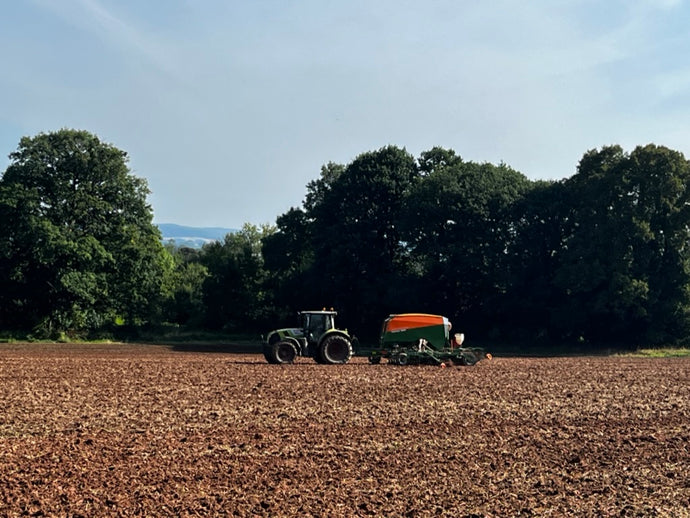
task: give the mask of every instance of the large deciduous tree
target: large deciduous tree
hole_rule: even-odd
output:
[[[506,290],[506,279],[502,272],[506,266],[506,252],[515,235],[510,210],[512,204],[522,196],[529,186],[528,179],[508,166],[465,162],[451,150],[436,148],[421,155],[420,162],[424,175],[408,196],[403,220],[404,238],[415,265],[413,269],[419,278],[417,300],[427,310],[442,313],[462,320],[464,329],[470,327],[477,332],[494,311],[490,306],[496,305],[496,298]]]
[[[305,204],[308,218],[312,221],[312,243],[314,255],[311,283],[322,296],[323,305],[332,305],[342,310],[349,324],[357,327],[363,335],[375,334],[386,311],[397,307],[396,295],[401,272],[405,269],[406,252],[400,234],[400,216],[408,193],[419,175],[414,158],[405,149],[389,146],[373,152],[361,154],[344,168],[332,165],[324,170],[319,182],[312,185]]]
[[[690,279],[690,164],[680,153],[661,146],[647,145],[627,154],[617,145],[590,151],[583,156],[576,174],[567,183],[572,201],[572,211],[564,244],[561,265],[555,276],[555,283],[566,293],[572,319],[573,331],[592,341],[643,343],[671,342],[683,338],[689,329]]]
[[[159,231],[152,223],[152,211],[147,202],[148,189],[146,181],[131,174],[126,153],[84,131],[64,129],[57,132],[22,138],[16,151],[10,155],[10,164],[0,180],[0,309],[0,327],[19,328],[50,334],[68,331],[90,331],[118,319],[134,323],[150,320],[158,309],[166,287],[166,277],[172,265],[170,257],[161,244]]]

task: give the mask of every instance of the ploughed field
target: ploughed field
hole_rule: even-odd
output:
[[[0,515],[5,516],[542,516],[690,516],[690,359],[579,358],[497,358],[468,367],[370,365],[361,357],[344,366],[319,365],[305,358],[290,366],[267,365],[262,356],[179,351],[167,347],[127,345],[0,345]]]

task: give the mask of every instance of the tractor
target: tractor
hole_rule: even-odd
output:
[[[443,365],[450,363],[456,365],[473,365],[484,358],[491,359],[491,355],[485,353],[483,349],[463,347],[464,335],[459,332],[450,338],[451,322],[444,316],[416,313],[390,315],[384,322],[378,348],[371,351],[368,359],[371,364],[379,364],[382,358],[386,358],[389,364],[398,365],[418,364]]]
[[[353,354],[352,338],[346,330],[339,330],[335,328],[335,321],[336,311],[320,310],[322,311],[300,311],[298,315],[301,327],[280,329],[269,332],[263,346],[263,353],[269,364],[292,364],[298,356],[311,357],[319,364],[344,364],[348,362]]]

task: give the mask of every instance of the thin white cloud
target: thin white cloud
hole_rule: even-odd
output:
[[[184,76],[178,70],[165,48],[151,36],[138,29],[135,24],[113,10],[108,8],[98,0],[31,0],[37,5],[46,10],[51,12],[65,21],[81,30],[89,33],[103,41],[116,51],[123,53],[132,58],[141,60],[147,65],[175,80],[182,81]]]

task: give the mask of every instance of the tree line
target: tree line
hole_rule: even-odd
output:
[[[688,187],[690,164],[680,152],[650,144],[627,152],[615,145],[585,152],[573,176],[559,181],[533,181],[506,165],[465,161],[452,150],[436,147],[415,157],[395,145],[363,153],[347,164],[327,163],[307,186],[303,202],[278,217],[274,225],[259,227],[247,223],[240,231],[197,250],[164,245],[153,221],[146,182],[130,174],[126,153],[87,132],[67,129],[22,139],[0,181],[0,329],[6,333],[25,333],[49,338],[59,334],[91,336],[165,322],[189,328],[238,333],[258,333],[293,323],[296,310],[328,307],[338,309],[341,322],[364,341],[376,340],[382,320],[393,312],[441,313],[476,341],[548,347],[568,343],[628,346],[685,343],[690,324],[690,204]]]

